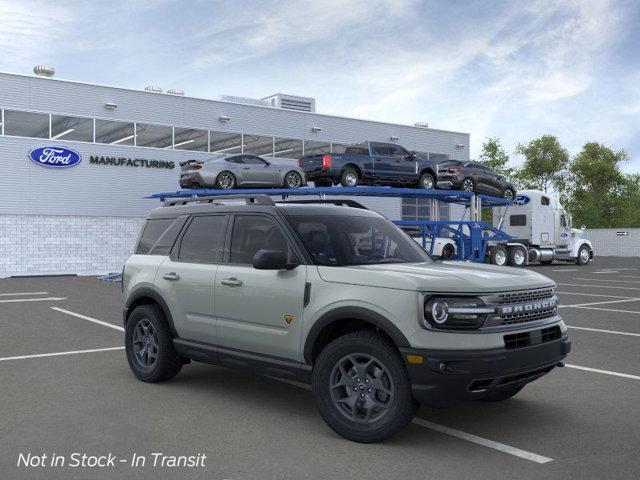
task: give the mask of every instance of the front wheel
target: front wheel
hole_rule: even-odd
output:
[[[125,327],[125,349],[128,362],[132,371],[137,378],[145,382],[160,382],[172,378],[179,373],[182,363],[173,346],[173,338],[163,312],[157,305],[142,305],[132,310]]]
[[[433,176],[429,173],[423,173],[420,178],[419,183],[419,188],[424,189],[434,189],[435,187],[435,181]]]
[[[589,248],[585,245],[584,245],[579,248],[578,254],[576,258],[576,264],[581,265],[586,265],[590,260],[590,252]]]
[[[463,191],[472,192],[474,192],[475,188],[475,186],[474,181],[470,178],[465,178],[463,181],[461,186]]]
[[[300,187],[302,183],[302,178],[300,174],[296,171],[291,171],[286,174],[284,184],[285,187],[291,189],[296,189]]]
[[[451,244],[445,244],[443,248],[441,257],[446,260],[451,258],[453,257],[455,253],[455,249],[453,245]]]
[[[313,397],[320,414],[327,424],[338,434],[351,441],[362,443],[373,443],[385,440],[406,426],[413,418],[417,409],[417,403],[413,398],[409,376],[400,356],[395,348],[387,339],[372,331],[360,331],[347,334],[331,342],[321,353],[314,365],[312,383]]]

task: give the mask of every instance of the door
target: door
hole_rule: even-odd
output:
[[[190,339],[216,344],[216,331],[214,291],[216,274],[223,255],[227,224],[229,219],[227,214],[194,216],[186,227],[184,233],[174,246],[170,257],[166,258],[159,267],[156,282],[169,306],[177,333],[183,339]]]
[[[290,255],[295,255],[290,244],[290,239],[280,224],[272,216],[256,214],[238,215],[234,218],[228,254],[228,262],[220,266],[217,272],[215,284],[215,311],[218,329],[218,344],[223,347],[300,361],[301,334],[306,273],[306,265],[301,265],[291,270],[257,270],[252,267],[253,256],[261,249],[283,250]]]
[[[571,238],[571,229],[569,220],[567,214],[563,210],[559,210],[559,228],[555,231],[557,232],[556,245],[565,247],[569,245]]]
[[[417,163],[415,159],[407,150],[400,146],[391,144],[388,145],[390,160],[390,168],[393,178],[400,183],[408,183],[417,181]]]
[[[388,145],[384,144],[370,143],[371,157],[373,160],[373,174],[374,180],[382,182],[388,182],[391,177],[393,172],[391,163],[394,159],[390,155]]]
[[[483,165],[479,165],[479,171],[486,179],[485,185],[488,192],[494,195],[501,196],[502,192],[502,176],[498,174],[491,169]]]
[[[279,184],[279,170],[278,165],[275,165],[255,155],[246,155],[242,157],[244,163],[241,167],[243,178],[247,184],[250,184],[258,186],[265,185],[275,185]]]

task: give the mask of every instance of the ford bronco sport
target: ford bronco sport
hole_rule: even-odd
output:
[[[523,386],[558,367],[571,348],[566,326],[558,315],[554,282],[529,270],[459,262],[436,262],[399,228],[376,212],[346,206],[286,203],[274,203],[267,195],[172,199],[150,213],[134,254],[126,261],[123,278],[126,355],[134,375],[146,383],[172,379],[188,361],[194,360],[309,383],[319,412],[334,432],[356,442],[378,442],[400,430],[414,417],[418,403],[441,407],[468,400],[503,401],[517,394]]]

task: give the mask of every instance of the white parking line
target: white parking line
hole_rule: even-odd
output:
[[[594,274],[606,274],[619,273],[619,271],[617,270],[608,270],[604,271],[597,271],[591,272]]]
[[[94,349],[71,351],[59,352],[40,354],[27,355],[8,357],[1,357],[0,361],[6,361],[27,359],[47,357],[61,356],[70,355],[90,353],[111,351],[120,350],[124,349],[125,347],[122,346],[118,347],[114,347]]]
[[[566,295],[586,296],[601,297],[613,298],[628,299],[636,298],[637,297],[620,296],[616,295],[600,294],[572,292],[562,292],[556,291],[557,294]]]
[[[11,303],[28,302],[51,301],[58,301],[65,300],[68,298],[62,297],[43,297],[41,298],[33,298],[23,299],[25,298],[17,299],[6,299],[0,300],[0,303]]]
[[[413,423],[435,431],[459,438],[512,455],[541,464],[547,463],[554,460],[548,457],[543,456],[514,447],[461,431],[425,420],[416,417],[412,422]]]
[[[579,271],[579,269],[554,269],[551,271],[558,272],[568,272]]]
[[[572,308],[584,309],[595,310],[599,311],[612,312],[620,313],[635,314],[640,314],[640,313],[639,311],[625,310],[618,309],[604,308],[585,306],[576,306]]]
[[[111,328],[121,331],[125,331],[123,327],[106,322],[90,317],[70,311],[61,308],[55,307],[49,307],[53,310],[73,316],[94,323]]]
[[[455,437],[509,454],[541,464],[547,463],[553,461],[553,458],[546,457],[514,447],[471,434],[439,424],[418,418],[413,418],[412,423],[441,433]],[[312,387],[302,383],[268,376],[268,378],[295,386],[310,391]]]
[[[567,325],[568,328],[589,331],[603,333],[615,334],[629,336],[635,336],[640,337],[640,333],[636,333],[616,331],[603,329],[590,328],[586,327],[568,326]]]
[[[617,372],[598,369],[587,367],[580,366],[569,364],[565,364],[565,367],[586,371],[604,374],[637,380],[640,380],[640,376],[623,373]]]
[[[20,292],[16,293],[0,293],[0,296],[16,296],[35,295],[47,295],[50,293],[48,292]]]
[[[621,290],[640,290],[640,288],[636,287],[626,287],[614,285],[604,285],[582,284],[560,283],[556,284],[559,286],[570,286],[595,288],[611,288]]]
[[[606,304],[617,303],[629,302],[640,301],[640,298],[627,298],[629,299],[616,300],[612,300],[596,302],[578,304],[568,305],[559,305],[558,308],[582,307],[586,306]]]
[[[640,281],[622,280],[603,279],[601,278],[594,279],[592,278],[588,278],[572,277],[572,280],[591,281],[609,282],[614,283],[635,284],[639,284],[640,282]]]

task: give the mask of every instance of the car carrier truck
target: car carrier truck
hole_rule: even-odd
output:
[[[527,263],[549,264],[556,261],[574,262],[579,265],[585,265],[593,259],[593,249],[591,243],[583,237],[585,226],[580,229],[572,228],[570,215],[565,211],[557,198],[538,190],[524,190],[518,192],[514,204],[507,207],[494,207],[493,225],[510,236],[511,241],[490,245],[487,257],[492,264],[521,266]]]

